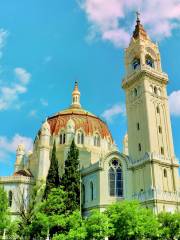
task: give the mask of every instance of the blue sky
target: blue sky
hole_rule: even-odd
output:
[[[81,103],[83,107],[101,117],[105,117],[117,145],[122,149],[122,141],[126,131],[126,119],[124,112],[125,95],[121,87],[121,80],[124,75],[124,48],[128,42],[134,26],[135,18],[134,11],[138,9],[141,13],[141,18],[151,37],[159,42],[163,69],[169,76],[168,94],[170,99],[170,108],[176,156],[180,158],[180,76],[179,71],[180,61],[178,57],[180,50],[180,5],[179,0],[166,0],[166,4],[162,6],[160,14],[157,7],[163,2],[159,0],[152,0],[150,5],[149,1],[117,0],[84,0],[80,1],[70,0],[33,0],[29,1],[19,0],[0,1],[0,112],[0,175],[12,174],[17,144],[23,141],[28,150],[41,124],[46,117],[69,106],[71,102],[71,94],[75,80],[78,80],[81,93]]]

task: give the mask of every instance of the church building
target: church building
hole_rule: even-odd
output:
[[[140,201],[144,207],[151,208],[155,214],[164,211],[168,211],[173,212],[180,209],[179,165],[175,156],[168,103],[168,99],[166,87],[168,83],[168,75],[162,71],[160,53],[157,44],[153,43],[144,29],[137,16],[136,25],[129,46],[125,50],[125,75],[122,81],[122,87],[126,95],[127,128],[128,130],[123,142],[123,152],[120,152],[115,144],[107,125],[104,121],[81,106],[79,89],[77,81],[72,94],[72,103],[70,107],[47,118],[40,128],[35,138],[32,153],[27,154],[23,144],[18,144],[13,176],[0,177],[0,186],[4,186],[8,194],[10,211],[14,217],[18,214],[17,205],[17,201],[20,190],[27,196],[31,187],[38,181],[45,181],[49,170],[52,148],[55,140],[60,175],[63,175],[65,160],[73,138],[79,150],[79,156],[81,176],[81,202],[83,215],[87,215],[91,209],[97,208],[103,211],[109,204],[126,199],[131,200],[136,199]]]

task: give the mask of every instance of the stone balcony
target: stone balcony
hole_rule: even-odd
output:
[[[33,183],[33,179],[31,177],[23,176],[6,176],[4,177],[0,177],[0,184],[9,183]]]

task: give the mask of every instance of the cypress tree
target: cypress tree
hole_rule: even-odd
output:
[[[63,188],[63,189],[67,194],[67,205],[66,203],[67,208],[66,208],[68,212],[72,212],[80,208],[80,179],[79,162],[79,158],[78,160],[79,155],[79,151],[76,146],[74,140],[73,140],[71,144],[70,149],[68,153],[67,158],[65,162],[65,166],[64,173],[61,180],[61,185]]]
[[[60,186],[60,181],[58,167],[58,161],[56,155],[56,145],[54,141],[52,152],[51,158],[49,172],[48,170],[48,175],[46,181],[46,185],[44,194],[44,198],[47,199],[47,197],[50,192],[52,188],[56,188]]]

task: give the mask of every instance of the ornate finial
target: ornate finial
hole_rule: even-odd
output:
[[[71,107],[81,108],[79,107],[81,107],[80,102],[80,93],[78,87],[78,83],[76,80],[75,83],[74,89],[72,93],[72,102]]]
[[[137,20],[136,21],[137,23],[140,22],[140,17],[139,19],[140,15],[140,14],[137,10],[136,13]]]
[[[144,29],[143,25],[140,23],[140,17],[139,19],[140,14],[137,10],[136,15],[137,17],[135,29],[133,33],[133,38],[136,39],[140,38],[147,39],[148,37],[148,36],[145,30]]]

